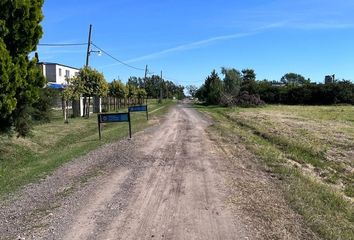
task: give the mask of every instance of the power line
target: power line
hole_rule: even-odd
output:
[[[123,61],[118,59],[92,42],[91,43],[91,44],[103,53],[121,64],[133,69],[141,71],[145,71],[145,69],[133,66]],[[39,46],[48,47],[59,47],[78,46],[84,46],[88,44],[89,43],[41,43],[37,45]],[[175,82],[180,82],[176,80],[166,77],[164,79]],[[155,74],[154,72],[147,71],[147,75],[151,75],[151,76]]]
[[[126,66],[134,69],[137,70],[145,71],[145,69],[136,67],[128,64],[116,58],[101,48],[95,44],[91,42],[92,45],[94,46],[103,53],[110,57],[116,61]]]
[[[80,46],[87,45],[87,43],[73,43],[63,44],[65,43],[61,44],[57,44],[45,43],[40,43],[42,44],[38,44],[38,46],[49,46],[58,47],[73,46]]]

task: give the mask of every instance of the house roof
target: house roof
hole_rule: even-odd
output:
[[[56,65],[70,68],[78,70],[81,70],[78,68],[62,64],[50,62],[38,62],[38,64],[45,65]]]

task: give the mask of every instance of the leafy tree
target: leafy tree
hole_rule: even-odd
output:
[[[161,83],[162,79],[157,75],[152,75],[151,77],[147,77],[146,80],[146,84],[145,89],[147,93],[147,96],[154,98],[158,98],[159,96]]]
[[[128,90],[125,84],[119,80],[117,83],[116,90],[116,97],[119,99],[125,99],[128,93]]]
[[[221,70],[222,74],[224,75],[224,79],[223,81],[224,85],[224,89],[225,93],[229,94],[233,96],[237,96],[239,94],[241,85],[242,77],[241,73],[237,70],[233,68],[229,69],[223,67]]]
[[[163,97],[166,98],[172,98],[174,89],[175,89],[175,84],[171,81],[167,81],[169,80],[165,81],[164,82],[164,86]]]
[[[284,84],[287,85],[300,85],[310,83],[310,82],[309,78],[307,81],[302,75],[294,73],[288,73],[283,76],[282,77],[280,81]]]
[[[256,81],[256,74],[254,70],[252,69],[244,69],[240,72],[242,72],[242,80],[245,82],[251,82]]]
[[[127,85],[130,85],[136,87],[136,88],[139,87],[139,79],[137,77],[133,76],[132,76],[128,78]]]
[[[341,80],[343,81],[338,81],[336,82],[338,87],[338,99],[340,103],[347,103],[354,104],[354,84],[352,83],[348,80]]]
[[[85,107],[90,105],[90,97],[102,97],[107,95],[108,89],[108,84],[104,78],[103,74],[98,72],[97,70],[92,69],[89,67],[85,67],[81,69],[80,70],[78,76],[79,81],[82,81],[82,93],[85,99],[84,102],[84,112],[87,117],[89,117],[89,107]],[[86,99],[89,98],[88,105],[86,103]]]
[[[114,110],[116,110],[117,104],[119,109],[121,105],[121,100],[126,98],[127,94],[127,89],[124,83],[120,80],[113,80],[109,85],[109,90],[108,94],[109,96],[114,98]],[[117,100],[118,98],[118,102]]]
[[[252,69],[244,69],[240,72],[242,72],[242,78],[241,91],[246,91],[250,94],[255,94],[257,91],[256,75],[254,70]]]
[[[287,89],[287,104],[311,104],[311,97],[312,93],[311,89],[306,86],[298,85],[292,85],[294,86],[289,86]]]
[[[192,97],[196,97],[196,93],[198,89],[196,86],[192,85],[189,85],[186,87],[188,92]]]
[[[257,86],[258,91],[257,92],[260,96],[262,100],[268,103],[279,103],[280,101],[280,93],[281,87],[276,83],[277,82],[264,80],[262,81],[257,82],[258,88]]]
[[[67,83],[67,85],[62,92],[62,96],[64,104],[64,122],[67,123],[68,123],[69,104],[67,103],[71,100],[79,100],[80,98],[80,96],[84,90],[84,82],[81,78],[77,76],[78,77],[68,78],[66,79]]]
[[[182,100],[185,97],[184,92],[184,87],[181,85],[175,85],[175,89],[173,93],[173,97],[174,95],[178,100]]]
[[[43,0],[29,0],[25,1],[15,0],[2,0],[0,3],[0,94],[0,132],[9,132],[13,126],[19,136],[25,136],[30,132],[31,120],[30,112],[32,105],[38,101],[40,94],[40,89],[45,85],[45,80],[37,66],[37,59],[29,60],[28,55],[29,53],[36,50],[36,47],[42,35],[42,29],[39,24],[43,18],[42,11]]]
[[[137,95],[139,103],[140,104],[142,104],[143,103],[145,98],[146,98],[146,92],[144,88],[138,88],[137,91]]]
[[[126,85],[127,87],[127,95],[129,102],[128,104],[135,100],[137,97],[137,87],[134,85],[128,84]]]
[[[206,101],[207,95],[205,84],[203,84],[196,92],[195,97],[199,98],[197,99],[201,101]]]

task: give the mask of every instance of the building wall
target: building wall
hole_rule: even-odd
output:
[[[46,78],[49,84],[50,83],[61,84],[66,85],[67,83],[66,79],[71,78],[75,76],[79,73],[79,69],[69,67],[54,63],[40,63],[40,64],[43,74]],[[97,102],[97,107],[95,107],[94,111],[92,111],[94,102],[92,97],[91,101],[90,112],[102,112],[101,100],[100,98]],[[83,116],[84,115],[83,110],[83,97],[81,97],[78,106],[80,111],[80,115]],[[62,103],[60,97],[57,102],[57,107],[60,107]]]
[[[79,70],[77,69],[72,68],[60,65],[53,65],[55,66],[55,70],[56,80],[55,82],[59,84],[64,84],[68,83],[66,81],[67,78],[71,78],[78,74]]]
[[[44,74],[48,82],[55,83],[56,83],[56,65],[43,65]]]
[[[52,63],[40,63],[40,64],[43,74],[46,78],[49,83],[64,84],[68,83],[66,81],[67,78],[71,78],[78,74],[79,70],[79,69],[69,67],[58,64]]]

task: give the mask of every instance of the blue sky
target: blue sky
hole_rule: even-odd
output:
[[[183,85],[201,85],[213,69],[220,71],[220,67],[233,67],[237,69],[250,68],[256,69],[257,79],[279,80],[286,72],[297,72],[314,81],[322,82],[325,75],[336,74],[337,78],[354,80],[354,0],[251,0],[245,1],[233,0],[151,0],[147,1],[109,0],[100,1],[84,0],[64,0],[60,1],[46,0],[43,8],[44,18],[42,23],[44,34],[40,43],[87,43],[89,23],[93,25],[92,42],[117,58],[135,67],[142,68],[147,64],[150,72],[159,74],[162,69],[164,77]],[[56,62],[81,68],[85,64],[86,46],[66,47],[45,47],[39,46],[37,50],[41,61]],[[103,73],[109,82],[118,77],[124,81],[130,76],[144,76],[144,71],[132,69],[118,63],[104,54],[100,57],[92,52],[89,65]]]

